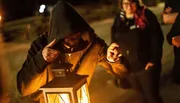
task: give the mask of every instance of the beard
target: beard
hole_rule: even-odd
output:
[[[77,48],[79,44],[79,40],[77,41],[70,41],[66,43],[63,43],[67,46],[69,47],[67,48]]]
[[[79,49],[79,44],[80,40],[69,40],[68,42],[64,42],[64,48],[66,52],[74,52],[78,47]]]
[[[65,52],[71,53],[74,52],[80,51],[84,49],[88,46],[89,42],[88,41],[84,41],[82,38],[76,42],[72,41],[74,42],[63,43],[63,45]]]

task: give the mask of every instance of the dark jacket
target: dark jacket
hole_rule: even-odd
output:
[[[117,42],[119,45],[122,51],[121,51],[123,55],[129,62],[130,67],[127,67],[132,71],[138,71],[144,69],[146,64],[149,62],[151,62],[155,64],[160,63],[161,63],[162,53],[163,38],[163,34],[159,24],[156,17],[150,10],[146,9],[145,10],[145,16],[147,20],[147,22],[145,28],[139,28],[138,25],[135,24],[135,20],[134,18],[130,19],[124,18],[126,17],[121,14],[123,14],[122,11],[118,14],[117,15],[114,21],[114,23],[112,27],[112,42]]]
[[[177,16],[174,24],[173,24],[171,29],[167,35],[167,40],[170,45],[172,45],[172,38],[176,36],[179,36],[180,34],[180,29],[179,31],[180,27],[180,16],[178,13],[178,16]],[[180,70],[179,72],[180,64],[179,66],[180,56],[180,48],[177,48],[175,45],[174,48],[174,64],[173,68],[177,70],[178,70],[178,72],[176,71],[172,74],[176,73],[178,76],[179,74]]]
[[[171,7],[172,9],[171,13],[172,12],[180,12],[180,8],[179,4],[180,6],[180,1],[178,0],[165,0],[165,5],[164,9],[168,7]]]
[[[179,31],[180,25],[180,16],[178,13],[178,16],[177,16],[174,24],[173,24],[171,29],[167,35],[167,40],[170,45],[172,45],[172,37],[174,37],[180,35],[180,29]]]
[[[59,50],[60,54],[58,58],[58,62],[60,67],[70,68],[72,71],[74,70],[76,65],[79,64],[79,60],[84,56],[80,63],[78,70],[76,70],[76,73],[82,75],[87,75],[89,76],[87,80],[88,84],[89,84],[96,66],[98,64],[102,65],[107,71],[108,72],[117,76],[122,76],[127,73],[126,72],[123,65],[117,62],[115,63],[111,63],[106,60],[106,58],[107,44],[94,33],[94,31],[87,23],[77,12],[71,5],[63,1],[59,1],[55,6],[52,11],[50,23],[50,30],[49,34],[46,33],[42,35],[32,42],[31,47],[28,52],[27,58],[24,63],[21,70],[18,72],[17,79],[17,86],[20,93],[25,96],[28,95],[32,95],[33,100],[35,98],[37,102],[41,97],[43,101],[42,94],[40,97],[41,92],[39,92],[39,88],[44,85],[48,82],[52,80],[54,76],[51,70],[52,69],[51,64],[47,63],[43,58],[42,53],[43,48],[51,41],[55,38],[56,38],[57,42],[53,48]],[[67,53],[65,49],[62,48],[61,39],[68,34],[73,33],[78,31],[82,32],[80,44],[76,51],[69,53],[70,52]],[[57,62],[56,60],[52,63]]]

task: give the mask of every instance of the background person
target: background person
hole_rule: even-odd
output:
[[[144,6],[140,0],[121,0],[120,3],[121,7],[119,12],[116,16],[112,28],[112,42],[114,42],[118,43],[120,50],[121,48],[122,55],[121,59],[125,64],[130,73],[125,79],[120,79],[116,78],[116,84],[124,87],[125,88],[132,88],[140,92],[141,92],[144,97],[144,103],[164,103],[159,95],[159,82],[161,70],[162,47],[163,45],[163,34],[159,24],[155,15],[148,9]]]

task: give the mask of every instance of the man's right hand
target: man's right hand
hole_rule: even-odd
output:
[[[171,7],[167,7],[166,9],[165,7],[164,13],[168,13],[167,14],[171,13],[172,9]]]
[[[119,47],[120,46],[116,43],[113,43],[108,47],[107,52],[107,57],[106,57],[109,62],[114,62],[118,61],[120,56],[122,56],[122,54],[120,54]]]
[[[60,52],[58,50],[52,49],[50,48],[53,47],[54,44],[55,46],[56,40],[55,38],[54,40],[47,45],[42,51],[42,54],[45,61],[49,62],[49,63],[54,61],[58,56]]]
[[[173,37],[172,40],[172,44],[178,48],[180,47],[180,36],[175,36],[177,37]]]
[[[167,7],[167,9],[166,7],[162,15],[163,18],[163,22],[166,24],[174,24],[175,21],[178,14],[178,12],[172,12],[172,8],[171,7]]]

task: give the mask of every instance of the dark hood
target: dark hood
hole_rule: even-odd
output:
[[[59,0],[54,7],[51,13],[50,22],[49,40],[49,42],[56,38],[57,42],[58,41],[71,33],[79,32],[90,31],[94,32],[94,31],[89,25],[75,9],[73,6],[66,2],[62,0]]]

